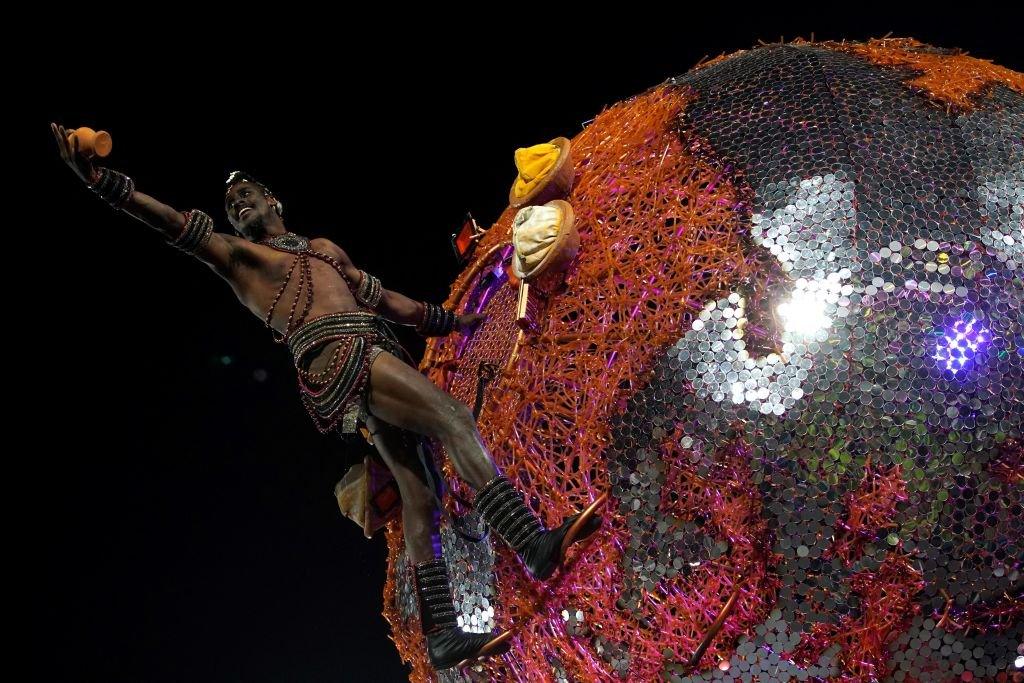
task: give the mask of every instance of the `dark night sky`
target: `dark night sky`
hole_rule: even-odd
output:
[[[61,85],[32,99],[42,108],[25,131],[47,202],[30,235],[54,246],[24,288],[57,292],[51,300],[25,294],[16,301],[55,301],[28,314],[50,313],[23,364],[37,373],[23,395],[35,421],[28,474],[11,482],[26,495],[16,518],[29,577],[30,635],[43,655],[34,660],[39,680],[171,681],[399,681],[405,674],[380,613],[386,549],[382,535],[370,541],[339,513],[331,491],[347,466],[339,447],[315,432],[298,399],[287,353],[206,267],[161,244],[156,234],[95,200],[60,163],[49,136],[48,121],[107,129],[115,136],[111,166],[133,175],[139,188],[181,209],[204,208],[227,230],[221,205],[225,172],[245,168],[269,184],[287,205],[286,225],[295,232],[331,238],[388,287],[418,298],[441,301],[458,270],[446,239],[467,208],[486,226],[504,209],[515,147],[575,133],[603,107],[689,69],[698,60],[781,36],[860,39],[893,31],[1024,70],[1018,30],[1023,18],[998,14],[971,22],[957,13],[931,18],[924,12],[893,19],[814,17],[817,5],[807,4],[810,17],[737,22],[666,17],[596,29],[551,30],[569,39],[559,58],[539,67],[513,53],[512,37],[481,28],[446,33],[332,25],[265,18],[210,27],[198,25],[85,47],[73,40],[41,52],[39,75],[48,59],[66,74]],[[527,106],[532,90],[545,92],[545,105]],[[409,334],[410,349],[419,354],[423,344]]]

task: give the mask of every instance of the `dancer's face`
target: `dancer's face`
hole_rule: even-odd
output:
[[[265,230],[265,224],[274,211],[275,198],[265,196],[261,188],[256,184],[249,182],[241,182],[230,187],[225,197],[225,209],[230,223],[236,230],[248,239],[257,239]]]

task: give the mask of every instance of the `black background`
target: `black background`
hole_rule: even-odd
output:
[[[167,681],[398,681],[406,677],[380,613],[386,551],[382,535],[370,541],[339,513],[331,491],[346,469],[346,455],[314,429],[299,403],[287,354],[206,267],[167,247],[146,227],[101,205],[60,163],[48,131],[48,121],[106,129],[115,137],[110,165],[135,177],[139,188],[181,209],[204,208],[228,231],[221,206],[227,171],[246,169],[267,183],[286,204],[286,226],[299,233],[332,238],[387,287],[421,299],[442,301],[458,269],[447,241],[467,208],[489,226],[505,206],[515,147],[573,134],[604,107],[687,70],[701,58],[795,36],[855,40],[894,32],[1024,70],[1019,32],[1023,17],[978,4],[892,16],[855,5],[842,10],[809,3],[783,16],[741,19],[745,11],[723,3],[706,16],[656,13],[618,17],[612,9],[589,8],[604,18],[593,26],[536,16],[495,26],[437,29],[438,16],[407,17],[404,29],[390,23],[401,10],[381,5],[377,20],[283,19],[269,10],[238,6],[224,23],[156,15],[102,40],[81,35],[44,35],[17,63],[34,116],[24,134],[35,165],[21,167],[40,196],[21,234],[27,246],[6,252],[27,275],[8,280],[10,362],[15,374],[28,373],[7,416],[26,430],[9,457],[29,468],[9,480],[18,502],[11,518],[20,566],[29,572],[28,590],[34,673],[42,680]],[[409,334],[408,347],[419,354],[423,343]],[[66,28],[88,21],[70,17]]]

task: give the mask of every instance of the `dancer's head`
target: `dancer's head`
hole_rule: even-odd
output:
[[[229,221],[236,231],[248,239],[257,240],[263,237],[268,231],[268,227],[276,224],[283,228],[283,205],[265,185],[247,173],[234,171],[229,176],[226,182],[225,209]]]

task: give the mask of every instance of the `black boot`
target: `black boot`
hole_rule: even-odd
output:
[[[414,565],[415,581],[423,632],[426,637],[427,653],[432,666],[438,670],[458,665],[463,666],[479,658],[504,653],[510,648],[511,631],[507,631],[497,636],[491,633],[468,633],[458,627],[446,564],[442,557]]]
[[[595,513],[597,509],[606,499],[606,494],[600,497],[582,512],[565,520],[559,527],[548,531],[524,501],[522,496],[507,478],[499,475],[480,489],[475,498],[475,508],[494,532],[515,550],[532,576],[541,580],[549,578],[564,560],[566,552],[571,545],[588,537],[600,528],[603,519]]]

